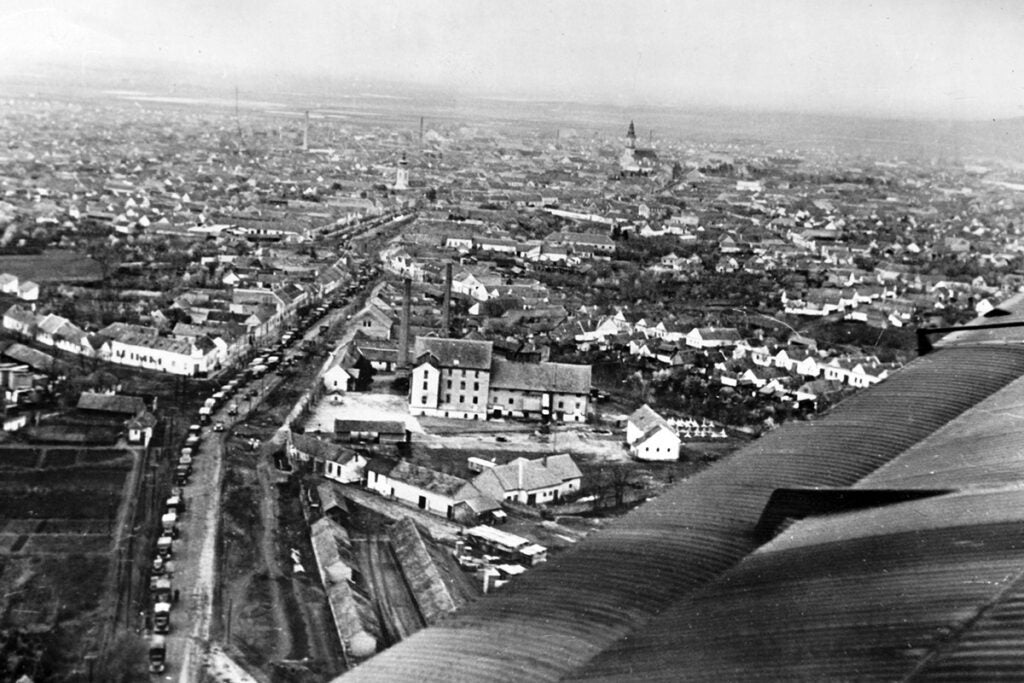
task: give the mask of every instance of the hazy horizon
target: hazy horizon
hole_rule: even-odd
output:
[[[186,0],[169,5],[147,1],[117,0],[14,2],[0,4],[0,76],[32,75],[42,65],[110,69],[150,68],[199,74],[206,79],[230,82],[256,78],[266,81],[303,77],[407,83],[472,95],[646,106],[676,106],[839,114],[897,118],[986,119],[1024,116],[1024,9],[992,1],[905,0],[877,5],[836,1],[780,0],[761,2],[648,1],[633,4],[598,0],[475,2],[471,0],[385,1],[372,3],[264,0],[223,4]]]

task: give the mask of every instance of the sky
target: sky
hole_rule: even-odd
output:
[[[100,64],[121,70],[134,64],[184,66],[231,80],[250,75],[279,78],[295,74],[415,83],[470,94],[646,105],[717,107],[949,119],[979,119],[1024,116],[1024,1],[979,0],[587,0],[0,0],[0,74],[30,71],[37,63]]]

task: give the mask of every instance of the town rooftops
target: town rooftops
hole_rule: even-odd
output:
[[[444,338],[416,337],[413,357],[418,361],[422,356],[430,354],[441,367],[480,370],[491,370],[493,343],[488,341],[478,341]]]
[[[588,394],[591,387],[591,367],[587,365],[579,365],[545,362],[536,364],[528,363],[518,363],[495,359],[493,363],[490,384],[491,389],[518,389],[575,394]]]

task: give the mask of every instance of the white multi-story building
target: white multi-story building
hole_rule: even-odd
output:
[[[409,405],[411,414],[464,419],[486,419],[490,416],[503,417],[547,418],[562,421],[584,421],[588,412],[591,377],[590,366],[555,363],[516,363],[492,358],[492,342],[418,337],[415,344],[414,361],[410,384]]]

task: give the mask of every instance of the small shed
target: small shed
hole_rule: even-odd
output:
[[[157,423],[156,417],[150,411],[144,411],[143,413],[129,420],[126,425],[128,433],[127,438],[128,443],[135,444],[139,444],[145,447],[149,445],[153,435],[154,429]]]

